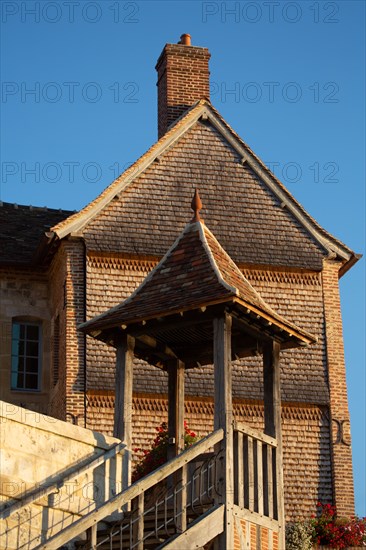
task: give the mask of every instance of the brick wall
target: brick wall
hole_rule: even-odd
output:
[[[85,388],[84,356],[85,348],[85,338],[83,334],[77,330],[77,326],[85,320],[85,258],[83,242],[79,239],[72,239],[64,242],[64,248],[66,256],[66,348],[67,367],[66,388],[66,414],[71,416],[74,422],[80,425],[84,425],[85,406],[84,402]]]
[[[167,44],[159,58],[156,67],[158,74],[158,134],[159,138],[165,133],[170,125],[191,106],[198,100],[205,98],[209,98],[209,72],[208,63],[210,58],[210,54],[207,48],[203,48],[178,44]]]
[[[338,279],[339,263],[331,261],[324,261],[324,268],[322,273],[323,285],[327,360],[330,394],[330,413],[331,417],[333,476],[334,484],[334,502],[340,515],[350,516],[354,515],[354,498],[351,443],[350,434],[350,419],[348,405],[342,325]]]
[[[66,269],[66,255],[63,243],[57,252],[50,269],[49,275],[50,301],[52,320],[52,337],[51,342],[52,358],[54,359],[54,332],[57,316],[59,320],[58,351],[59,368],[57,381],[52,376],[52,388],[50,394],[50,414],[56,418],[66,421],[66,370],[67,366],[66,355],[66,297],[65,293]],[[52,370],[55,368],[52,360]]]
[[[84,353],[85,348],[84,335],[77,330],[77,326],[85,320],[85,298],[84,245],[80,239],[71,239],[62,242],[50,270],[50,297],[52,306],[52,321],[54,326],[56,317],[59,317],[60,328],[59,341],[59,378],[52,391],[50,408],[53,416],[83,426],[85,413],[84,398],[85,390]]]

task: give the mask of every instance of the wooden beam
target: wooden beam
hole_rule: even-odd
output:
[[[184,365],[185,364],[178,360],[175,362],[170,362],[168,369],[168,437],[172,440],[169,445],[169,454],[168,459],[174,458],[177,455],[184,450],[184,376],[185,372]]]
[[[213,302],[205,305],[206,308],[203,312],[200,307],[182,312],[178,310],[170,313],[168,316],[157,319],[154,318],[146,320],[146,324],[142,327],[141,322],[131,323],[129,326],[129,333],[135,337],[146,334],[156,335],[161,331],[168,331],[176,329],[180,330],[183,328],[201,324],[210,321],[222,311],[221,301],[213,301]],[[227,300],[230,306],[232,302],[231,298]]]
[[[265,434],[259,430],[255,429],[243,422],[235,420],[234,423],[234,429],[244,434],[252,437],[263,442],[264,443],[272,446],[277,447],[277,443],[276,439]]]
[[[214,539],[218,535],[223,532],[224,508],[224,504],[209,510],[190,525],[186,531],[166,544],[163,544],[164,549],[171,550],[194,548],[201,548]]]
[[[231,317],[225,313],[222,317],[214,319],[214,369],[215,385],[214,408],[214,429],[223,428],[225,435],[232,430],[233,413],[232,398],[232,377],[231,354]]]
[[[244,508],[234,505],[233,510],[233,514],[238,517],[242,519],[261,526],[274,531],[277,532],[279,527],[279,523],[275,520],[268,518],[265,516],[261,515],[256,512],[250,511]],[[282,550],[286,547],[279,546],[280,549]]]
[[[133,375],[134,339],[130,336],[126,334],[120,337],[117,347],[116,368],[115,382],[116,386],[115,393],[114,424],[113,435],[123,441],[126,445],[127,449],[123,457],[122,476],[122,489],[125,489],[131,482],[131,456],[132,434],[132,407]]]
[[[184,451],[184,432],[184,378],[185,372],[184,363],[178,360],[169,364],[168,371],[168,435],[169,439],[168,452],[168,461]],[[181,532],[185,531],[187,525],[186,514],[187,492],[185,489],[177,492],[176,505],[176,513],[178,528]],[[186,483],[186,467],[176,472],[171,481],[173,485],[183,487]]]
[[[165,360],[172,359],[177,359],[176,355],[173,350],[171,350],[167,345],[161,344],[153,337],[146,334],[143,334],[136,337],[136,340],[142,342],[146,347],[151,349],[156,352],[160,353]]]
[[[234,520],[232,515],[232,511],[234,498],[234,481],[233,430],[232,380],[231,349],[231,335],[232,317],[224,312],[220,317],[214,319],[214,375],[215,379],[214,414],[214,425],[215,429],[223,428],[225,435],[223,444],[224,458],[221,468],[220,476],[223,480],[223,490],[218,502],[225,504],[224,532],[220,535],[218,543],[220,550],[232,550],[234,547]]]
[[[283,475],[282,452],[281,408],[280,368],[279,360],[280,350],[280,344],[274,341],[265,345],[263,349],[263,368],[264,390],[264,432],[277,440],[277,448],[275,452],[275,472],[276,484],[275,491],[277,503],[277,510],[279,526],[279,547],[285,547],[284,499]],[[274,502],[274,508],[276,508],[276,502]]]

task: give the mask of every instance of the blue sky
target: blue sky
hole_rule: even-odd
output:
[[[178,41],[181,33],[191,33],[193,45],[208,47],[211,53],[211,100],[223,116],[275,173],[293,194],[322,225],[358,253],[365,253],[365,3],[361,1],[329,1],[157,2],[107,0],[99,1],[3,1],[1,5],[2,36],[1,40],[2,90],[1,178],[0,197],[3,201],[75,210],[87,204],[157,139],[155,63],[165,43]],[[365,475],[365,332],[364,259],[340,280],[349,399],[351,413],[357,514],[366,516]]]

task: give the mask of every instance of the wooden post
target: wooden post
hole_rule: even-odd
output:
[[[134,338],[124,333],[119,340],[117,348],[115,388],[114,430],[113,431],[113,436],[122,440],[126,444],[127,449],[122,458],[122,490],[126,489],[131,483],[131,456],[132,434],[132,402],[133,380],[133,366]]]
[[[223,488],[221,502],[225,504],[224,531],[219,537],[217,547],[221,550],[232,550],[234,547],[234,519],[233,515],[234,493],[234,481],[233,430],[232,385],[231,346],[231,332],[232,318],[227,314],[223,314],[222,317],[214,319],[214,383],[215,387],[214,408],[214,429],[223,428],[225,433],[223,444],[223,451],[224,453],[221,474],[223,478]]]
[[[96,548],[97,542],[97,524],[95,524],[87,530],[87,542],[90,549],[93,550]]]
[[[168,372],[168,435],[169,439],[168,454],[168,459],[172,459],[179,454],[184,451],[185,444],[184,439],[184,380],[185,370],[183,361],[177,361],[169,365]],[[186,530],[187,522],[186,518],[187,496],[186,484],[187,480],[187,476],[186,465],[181,470],[177,471],[173,479],[170,480],[170,484],[176,487],[176,508],[175,513],[176,523],[179,531],[182,532]]]
[[[169,364],[168,373],[168,433],[170,442],[169,443],[169,454],[168,459],[174,458],[176,456],[184,450],[184,375],[185,371],[183,362],[178,360],[170,365]]]
[[[274,341],[263,346],[263,366],[264,388],[264,433],[276,439],[277,443],[275,467],[276,483],[276,490],[274,491],[276,495],[277,505],[274,501],[274,508],[277,508],[277,512],[279,525],[279,548],[285,548],[284,499],[283,474],[282,451],[281,407],[280,380],[280,367],[279,362],[280,344]]]

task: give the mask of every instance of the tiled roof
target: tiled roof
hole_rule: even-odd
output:
[[[315,340],[312,336],[289,322],[268,306],[247,280],[207,227],[202,221],[193,221],[188,224],[165,256],[130,297],[120,304],[99,316],[83,324],[79,328],[91,335],[98,337],[100,332],[109,328],[118,327],[152,319],[165,317],[177,313],[196,309],[218,303],[232,303],[236,301],[277,326],[286,327],[289,333],[295,333],[298,338],[308,343]]]
[[[45,234],[54,225],[70,216],[73,212],[62,210],[35,207],[19,205],[8,203],[0,203],[0,232],[1,240],[0,265],[14,265],[25,266],[31,264],[35,253]]]
[[[97,198],[68,220],[63,221],[56,225],[53,229],[60,238],[72,231],[81,231],[113,201],[120,197],[139,179],[143,178],[146,171],[156,159],[160,160],[177,142],[189,130],[194,126],[201,117],[207,120],[221,135],[226,142],[242,157],[243,163],[247,163],[273,194],[284,206],[295,220],[323,251],[323,256],[332,253],[337,255],[350,265],[358,260],[353,251],[322,228],[291,195],[283,185],[231,128],[211,104],[208,100],[200,100],[181,116],[162,138],[100,194]]]

